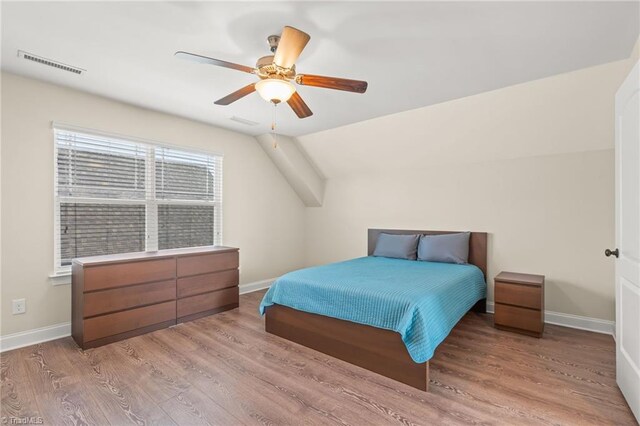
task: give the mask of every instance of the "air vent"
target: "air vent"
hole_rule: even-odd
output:
[[[260,123],[246,119],[235,116],[233,116],[229,119],[231,120],[245,125],[252,126],[258,125]]]
[[[45,65],[76,74],[81,74],[87,70],[76,67],[58,62],[29,53],[24,51],[18,50],[18,57]]]

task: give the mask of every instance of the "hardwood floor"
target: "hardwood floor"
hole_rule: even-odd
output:
[[[10,417],[53,425],[130,424],[230,425],[241,424],[345,424],[358,425],[389,424],[523,424],[636,424],[615,382],[615,351],[613,339],[609,336],[554,326],[546,326],[544,340],[493,329],[491,315],[469,313],[439,348],[431,362],[430,392],[426,393],[266,333],[256,308],[264,292],[241,295],[241,308],[83,352],[68,338],[8,352],[1,355],[2,407],[3,424],[12,422]]]

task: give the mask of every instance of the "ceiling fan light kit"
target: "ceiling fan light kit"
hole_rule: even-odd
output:
[[[332,89],[357,93],[364,93],[367,88],[367,82],[363,81],[313,75],[297,74],[295,66],[296,61],[310,39],[309,35],[293,27],[285,26],[280,36],[272,35],[268,37],[269,46],[273,55],[265,56],[259,59],[254,68],[204,56],[181,51],[176,52],[175,56],[196,62],[219,66],[253,74],[259,77],[260,81],[248,85],[216,101],[216,105],[228,105],[255,91],[264,99],[275,104],[286,102],[299,118],[305,118],[314,114],[302,99],[292,82],[301,85]]]
[[[255,85],[255,89],[264,100],[277,104],[278,103],[288,101],[296,90],[295,86],[287,80],[278,78],[268,78],[259,81]]]

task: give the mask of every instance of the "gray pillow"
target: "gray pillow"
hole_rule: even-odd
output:
[[[469,245],[470,231],[461,233],[434,235],[425,235],[421,236],[418,248],[418,260],[425,261],[464,264],[468,263]]]
[[[417,252],[417,246],[421,235],[398,235],[381,233],[378,237],[373,255],[373,256],[405,259],[412,260],[416,260]]]

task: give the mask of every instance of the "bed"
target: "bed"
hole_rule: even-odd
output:
[[[361,258],[295,271],[279,278],[265,295],[260,307],[262,313],[266,316],[265,327],[268,332],[386,376],[422,390],[428,391],[429,360],[437,347],[459,320],[470,310],[486,312],[486,288],[487,234],[472,232],[469,239],[469,265],[459,265],[377,257],[372,256],[379,234],[426,234],[430,235],[452,233],[444,231],[394,230],[370,229],[368,233],[368,256]]]

